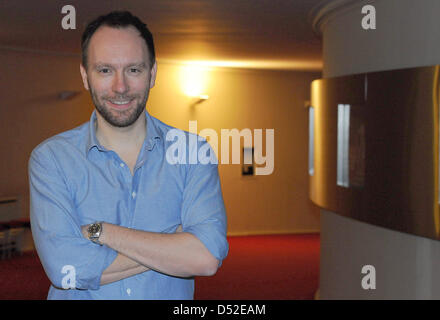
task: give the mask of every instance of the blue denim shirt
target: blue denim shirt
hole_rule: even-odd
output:
[[[117,252],[111,248],[93,243],[82,236],[81,225],[102,221],[130,228],[153,232],[172,233],[182,224],[183,231],[196,236],[220,262],[226,257],[228,250],[226,235],[226,215],[216,163],[201,164],[189,161],[173,164],[167,161],[166,153],[168,148],[177,144],[173,141],[168,141],[167,134],[172,128],[145,112],[147,123],[147,133],[132,175],[129,168],[114,151],[108,150],[100,145],[95,134],[96,110],[88,123],[50,138],[38,145],[32,152],[29,162],[30,199],[31,206],[30,213],[32,232],[37,251],[43,266],[52,284],[49,290],[48,299],[194,299],[194,280],[174,277],[151,270],[116,282],[100,286],[101,273],[116,259]],[[198,138],[196,144],[179,144],[186,153],[186,157],[194,158],[200,148],[208,149],[206,140]],[[72,275],[76,289],[65,289],[67,276],[69,280],[67,284],[72,285]],[[189,140],[197,136],[191,133],[180,131]]]

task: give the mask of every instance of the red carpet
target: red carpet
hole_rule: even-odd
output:
[[[212,277],[196,277],[195,299],[229,299],[234,300],[259,299],[268,300],[275,299],[279,300],[296,299],[312,299],[319,283],[319,234],[309,235],[277,235],[263,236],[229,237],[230,251],[216,275]],[[46,299],[49,282],[35,252],[29,252],[20,257],[15,257],[9,260],[0,261],[0,299]]]
[[[277,300],[294,299],[312,299],[319,285],[319,234],[313,234],[309,235],[277,235],[263,236],[229,237],[230,250],[228,256],[223,262],[222,266],[214,277],[206,278],[199,277],[196,281],[195,299],[238,299],[242,300],[251,299]]]
[[[46,299],[50,283],[37,256],[36,252],[25,252],[22,256],[14,257],[10,259],[0,261],[0,299],[3,300],[17,299],[34,300]]]

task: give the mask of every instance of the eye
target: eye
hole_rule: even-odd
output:
[[[99,73],[106,74],[110,73],[110,69],[108,68],[102,68],[98,70]]]
[[[140,69],[136,68],[131,68],[129,69],[131,73],[139,73],[142,71]]]

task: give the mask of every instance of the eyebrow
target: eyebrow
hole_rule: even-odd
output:
[[[124,68],[133,67],[144,68],[146,67],[146,63],[144,62],[140,62],[138,63],[131,63],[124,66]],[[99,67],[114,67],[114,65],[107,63],[101,62],[97,62],[96,64],[95,62],[93,66],[96,68]]]

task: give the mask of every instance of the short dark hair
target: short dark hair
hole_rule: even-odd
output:
[[[81,41],[82,55],[82,64],[87,70],[87,57],[88,46],[91,38],[98,28],[102,26],[107,26],[115,28],[125,28],[131,26],[135,27],[139,31],[141,36],[145,41],[149,52],[150,66],[152,67],[155,61],[155,53],[153,37],[146,24],[142,22],[139,18],[126,11],[114,11],[104,15],[100,16],[89,23],[83,33]]]

